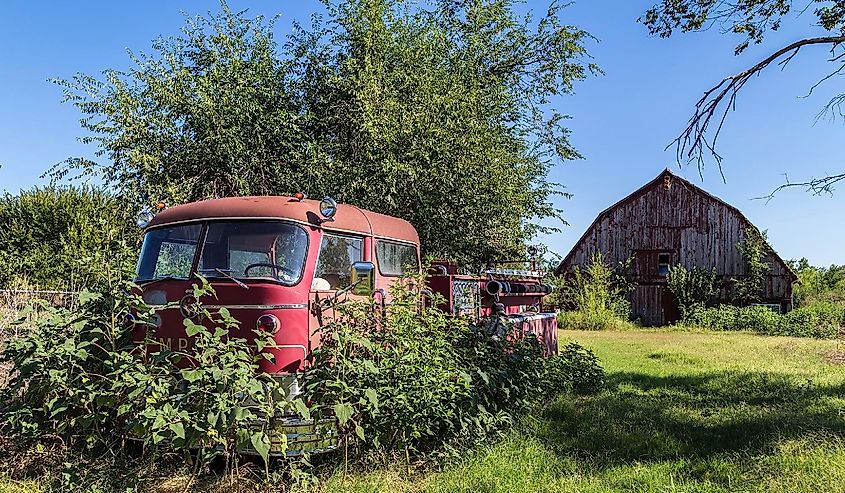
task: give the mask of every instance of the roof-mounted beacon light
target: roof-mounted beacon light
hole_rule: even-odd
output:
[[[328,221],[332,221],[337,211],[337,203],[332,197],[326,196],[320,203],[320,212],[323,217]]]
[[[140,211],[137,216],[136,221],[136,225],[141,229],[146,228],[153,219],[154,215],[152,211],[146,208]]]
[[[306,197],[305,193],[301,192],[296,192],[294,195],[294,197],[297,201],[302,202]]]

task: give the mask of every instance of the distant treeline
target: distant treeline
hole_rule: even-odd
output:
[[[797,261],[793,260],[789,262],[791,267],[799,277],[799,281],[794,288],[794,303],[796,307],[801,307],[824,301],[830,302],[845,303],[845,265],[832,265],[828,267],[813,267],[805,257]]]
[[[135,224],[136,208],[118,196],[96,187],[51,186],[23,191],[16,195],[7,193],[0,198],[0,289],[75,289],[100,287],[111,279],[132,276],[141,234]]]

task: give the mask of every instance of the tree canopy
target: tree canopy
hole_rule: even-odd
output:
[[[737,96],[749,80],[773,64],[785,67],[804,47],[823,46],[829,48],[828,61],[833,67],[829,73],[810,88],[810,93],[821,84],[845,72],[845,0],[811,0],[800,2],[789,0],[662,0],[651,8],[640,18],[651,34],[669,38],[676,30],[687,32],[719,27],[724,32],[745,36],[736,49],[736,54],[742,53],[749,45],[762,43],[768,33],[779,29],[791,13],[800,14],[809,11],[816,17],[817,23],[828,34],[821,36],[809,36],[773,50],[770,55],[739,73],[725,77],[715,86],[709,89],[698,102],[686,128],[676,140],[678,161],[693,161],[702,169],[708,156],[713,156],[721,168],[721,158],[716,149],[717,140],[728,113],[734,108]],[[772,193],[785,187],[802,186],[815,193],[830,192],[833,184],[845,179],[844,172],[797,183],[786,183]],[[845,92],[831,99],[819,116],[843,117],[842,106],[845,101]]]
[[[6,194],[0,198],[0,287],[21,286],[32,286],[42,289],[75,289],[99,287],[113,280],[128,277],[134,268],[136,251],[140,238],[131,209],[125,200],[99,189],[87,187],[46,187],[22,191],[17,195]]]
[[[127,71],[107,70],[99,77],[83,74],[57,82],[66,88],[66,97],[83,112],[84,141],[97,146],[97,160],[70,159],[52,171],[58,178],[70,173],[96,174],[141,204],[162,200],[171,204],[223,196],[305,192],[314,198],[329,194],[339,200],[411,221],[420,233],[424,252],[476,264],[517,254],[547,218],[563,219],[550,200],[564,189],[547,181],[548,170],[557,162],[579,157],[563,124],[567,117],[550,106],[551,98],[572,93],[574,83],[597,71],[585,49],[588,34],[561,21],[561,6],[554,4],[535,20],[516,13],[514,0],[436,0],[422,5],[406,0],[352,0],[338,3],[326,2],[326,15],[314,16],[311,26],[296,25],[281,45],[273,38],[275,19],[252,18],[223,6],[220,12],[189,19],[180,36],[155,40],[152,54],[129,54],[133,67]]]

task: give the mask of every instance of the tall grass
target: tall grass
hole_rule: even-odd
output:
[[[596,252],[583,272],[580,268],[576,268],[563,287],[563,298],[566,305],[575,309],[561,312],[558,317],[558,323],[561,328],[579,330],[595,330],[624,329],[632,326],[628,320],[630,313],[630,303],[625,296],[628,286],[621,274],[605,262],[601,252]]]

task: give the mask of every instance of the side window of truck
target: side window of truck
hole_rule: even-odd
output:
[[[338,290],[349,286],[351,282],[351,267],[353,263],[363,259],[363,240],[359,238],[328,234],[324,234],[321,244],[319,256],[315,272],[315,277],[311,288],[319,290]]]
[[[385,276],[400,276],[409,272],[418,272],[419,266],[416,246],[411,244],[407,244],[382,240],[377,240],[376,252],[378,267],[381,274]]]

